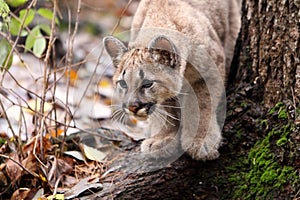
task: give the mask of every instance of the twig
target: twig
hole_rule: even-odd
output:
[[[5,70],[7,74],[11,77],[18,86],[29,94],[30,94],[41,100],[42,100],[42,96],[41,98],[39,95],[28,89],[23,86],[22,87],[22,83],[21,85],[12,74],[7,70]]]
[[[24,128],[26,131],[26,141],[28,141],[29,137],[28,139],[28,134],[27,129],[28,131],[27,127],[27,123],[25,117],[24,112],[21,106],[20,105],[21,115],[24,121],[24,124],[25,128]],[[21,105],[21,102],[18,104]]]
[[[56,68],[57,70],[56,56],[55,45],[53,45],[52,48],[53,55],[52,56],[52,63],[53,71],[52,69],[53,75],[53,83],[54,81],[53,87],[51,87],[49,84],[49,88],[54,88],[53,89],[52,100],[54,103],[56,99],[55,98],[57,82],[57,77]],[[54,6],[53,10],[55,14],[58,12],[57,0],[54,0]],[[54,115],[54,120],[57,121],[57,109],[53,109]],[[55,135],[57,138],[58,129],[58,125],[59,124],[55,123]],[[55,28],[55,17],[53,17],[51,26],[54,28]]]
[[[34,113],[40,117],[44,116],[44,114],[31,107],[30,106],[27,102],[21,95],[17,94],[14,90],[10,89],[5,89],[7,88],[0,87],[0,94],[2,94],[12,105],[19,106],[21,108],[27,109],[28,110]],[[7,95],[8,93],[12,94],[15,98],[19,100],[19,104],[16,103],[10,99]],[[67,112],[70,113],[68,114],[72,116],[71,110],[68,107]],[[60,101],[62,100],[57,99],[60,103],[64,105],[64,103]],[[50,117],[46,117],[46,119],[51,120]],[[26,106],[21,105],[23,104],[22,103],[23,101]],[[57,122],[58,121],[52,120],[53,122]]]
[[[38,122],[39,129],[37,132],[40,137],[40,149],[42,153],[43,151],[43,137],[45,130],[46,128],[47,130],[47,126],[45,123],[45,111],[44,109],[46,97],[48,90],[48,85],[51,73],[48,64],[49,64],[49,60],[51,49],[52,44],[54,35],[54,31],[55,29],[53,25],[53,20],[55,20],[55,15],[56,17],[55,11],[52,18],[52,26],[51,28],[50,37],[47,49],[46,56],[44,60],[43,80],[43,86],[42,95],[40,103],[40,107],[39,109],[42,114],[43,114],[42,118],[39,118]],[[35,148],[34,150],[34,154],[38,161],[40,162],[39,158],[38,157],[35,153]],[[44,157],[43,152],[41,155],[43,159]],[[37,101],[36,104],[37,106]]]
[[[30,75],[33,80],[34,78],[35,77],[31,74],[33,74],[28,66],[24,61],[18,50],[19,49],[15,49],[14,51],[20,60],[20,61],[25,67],[29,72]],[[10,37],[6,34],[4,32],[0,32],[1,37],[2,35],[12,46],[14,43],[14,41],[10,39]],[[25,45],[17,45],[23,48],[24,49],[25,49]],[[27,51],[33,54],[33,50],[32,52],[30,49]],[[8,73],[8,71],[5,67],[4,69],[7,71],[4,73]],[[27,31],[30,32],[30,30]],[[3,76],[2,77],[3,79]]]
[[[35,139],[34,147],[33,150],[33,154],[37,160],[41,165],[47,169],[48,168],[39,158],[36,153],[37,143],[38,139],[40,139],[40,143],[43,143],[43,136],[38,135]],[[41,155],[43,155],[42,150],[44,149],[41,149]],[[42,122],[44,125],[43,120],[44,118],[42,118]],[[40,146],[43,146],[43,144],[40,144]],[[41,134],[40,132],[39,134]]]
[[[30,111],[35,113],[35,114],[40,116],[40,117],[44,116],[43,114],[37,111],[30,107],[26,101],[22,99],[25,102],[26,106],[19,105],[10,100],[8,97],[5,97],[6,99],[12,103],[12,105],[19,106],[21,108],[26,109]],[[68,126],[70,128],[76,128],[76,126],[71,126],[59,121],[51,118],[51,117],[46,116],[46,119],[57,124],[64,126]],[[68,112],[71,117],[72,115],[72,114],[70,110],[68,108],[67,112]],[[18,98],[22,98],[21,96],[17,95]],[[1,100],[0,103],[2,103]]]
[[[300,193],[300,189],[293,198],[293,200],[299,200],[298,194],[299,196]]]
[[[40,121],[40,128],[39,135],[41,155],[43,159],[44,158],[43,149],[43,133],[45,132],[44,128],[47,129],[49,128],[46,123],[46,120],[48,116],[46,115],[45,114],[44,106],[46,101],[46,95],[50,88],[48,87],[49,81],[51,74],[51,68],[49,67],[51,50],[54,44],[55,40],[54,36],[55,34],[55,23],[56,15],[57,1],[53,0],[53,15],[51,21],[51,31],[50,33],[48,45],[46,53],[44,60],[44,72],[43,81],[44,85],[43,90],[42,99],[40,103],[40,112],[42,113],[42,117]],[[35,142],[33,153],[36,158],[43,166],[47,168],[47,167],[39,158],[36,154],[36,149],[37,139]]]
[[[20,29],[15,40],[15,41],[12,46],[11,50],[8,55],[6,61],[4,65],[4,69],[7,69],[7,68],[9,61],[10,60],[13,53],[14,52],[20,38],[20,36],[24,26],[26,18],[29,12],[29,9],[36,4],[36,0],[33,0],[26,9],[26,10],[23,20],[22,18]],[[13,129],[12,125],[5,112],[5,110],[4,106],[1,101],[0,103],[1,107],[4,112],[4,116],[7,122],[9,127],[11,130],[14,137],[16,138],[16,135]],[[3,74],[2,75],[2,79],[0,81],[0,86],[4,85],[3,84],[4,77],[7,72],[7,70],[4,70]],[[18,144],[17,146],[19,146]]]
[[[21,35],[25,22],[26,19],[29,12],[29,9],[36,4],[37,0],[33,0],[26,9],[26,11],[23,19],[22,20],[20,28],[15,41],[11,49],[11,50],[8,55],[5,63],[3,68],[6,69],[13,53],[13,52],[15,49],[17,45]],[[4,78],[5,74],[5,70],[2,76],[2,79],[0,81],[0,85],[4,84],[3,83]]]
[[[10,129],[11,130],[14,137],[15,139],[16,137],[16,135],[14,131],[11,123],[5,111],[5,108],[3,104],[2,100],[0,100],[0,105],[1,109],[5,112],[1,113],[5,116],[4,117],[6,120]],[[17,143],[16,146],[19,146]]]
[[[118,20],[111,33],[111,35],[113,35],[117,28],[119,26],[122,19],[125,13],[129,7],[132,2],[132,0],[129,0],[127,4],[123,10],[122,11],[121,15],[119,16]]]
[[[88,83],[86,88],[79,102],[79,104],[80,106],[82,102],[93,80],[96,73],[97,69],[100,64],[100,60],[103,54],[104,50],[103,48],[102,48],[100,53],[97,59],[97,61],[95,67],[91,76]],[[120,17],[119,17],[118,21],[114,27],[111,33],[111,36],[115,31],[118,26],[119,26],[120,22],[126,11],[130,5],[132,1],[133,0],[129,0],[127,4],[123,10]],[[76,109],[73,115],[75,115],[78,110],[79,109]],[[103,70],[106,71],[106,68],[107,70],[109,66],[108,66]],[[88,60],[83,60],[82,63],[87,61]],[[101,76],[99,79],[100,79],[103,77]],[[86,57],[88,57],[87,55]]]
[[[57,194],[58,186],[60,181],[63,176],[64,175],[60,175],[58,179],[56,180],[54,190],[52,195],[53,197]]]
[[[70,68],[73,58],[73,46],[74,40],[78,30],[79,21],[79,17],[81,9],[81,0],[78,0],[77,4],[77,8],[76,19],[74,30],[72,36],[71,33],[71,15],[70,11],[69,4],[67,4],[68,6],[69,25],[68,32],[69,36],[68,45],[68,49],[66,61],[67,61],[67,71],[66,71],[68,75],[67,76],[67,80],[66,103],[67,108],[68,106],[69,96],[70,78]],[[61,152],[63,152],[64,145],[66,136],[66,133],[68,128],[66,125],[64,128],[64,135],[61,147]],[[64,120],[65,124],[67,124],[67,118],[68,114],[66,112]]]
[[[53,5],[54,3],[53,10],[53,16],[51,22],[51,29],[48,45],[45,58],[44,57],[44,62],[48,64],[49,62],[50,55],[52,47],[55,41],[54,35],[55,27],[56,12],[57,6],[57,1],[55,0],[53,0]]]
[[[12,161],[23,169],[23,170],[27,172],[36,178],[39,178],[40,179],[39,175],[33,172],[31,172],[22,165],[22,164],[10,157],[2,154],[0,154],[0,158],[1,157],[8,159]]]

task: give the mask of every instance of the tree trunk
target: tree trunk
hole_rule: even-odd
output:
[[[247,76],[247,83],[255,85],[259,90],[265,107],[270,108],[280,101],[287,100],[291,101],[294,105],[299,102],[300,90],[300,42],[299,30],[300,28],[300,0],[294,0],[245,0],[244,4],[241,48],[241,58],[239,73]],[[250,80],[248,75],[251,75]]]

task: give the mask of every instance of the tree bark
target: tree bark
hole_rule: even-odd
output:
[[[219,199],[217,188],[213,185],[209,185],[202,181],[206,175],[214,176],[212,172],[217,172],[212,168],[216,168],[216,162],[197,162],[186,156],[184,156],[167,167],[158,171],[143,173],[125,173],[114,180],[114,184],[108,187],[95,195],[93,199],[141,199],[212,199],[210,200]],[[206,174],[203,176],[200,174]]]
[[[281,101],[288,100],[294,103],[299,103],[300,89],[300,47],[300,39],[299,34],[300,24],[299,20],[300,16],[300,0],[245,0],[243,3],[243,22],[241,34],[241,59],[239,71],[240,76],[242,74],[248,78],[243,80],[250,84],[255,85],[256,89],[260,90],[261,99],[265,107],[269,108]]]

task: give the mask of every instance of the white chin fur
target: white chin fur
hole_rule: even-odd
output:
[[[138,120],[142,121],[146,121],[149,117],[147,113],[145,108],[143,108],[139,110],[137,110],[139,111],[135,114],[128,109],[126,108],[124,108],[125,113],[137,119]]]
[[[142,121],[146,121],[148,118],[148,116],[138,116],[136,115],[134,116],[137,120]]]

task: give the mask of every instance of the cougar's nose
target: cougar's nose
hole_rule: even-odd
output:
[[[136,112],[138,111],[140,107],[140,103],[138,102],[131,102],[133,103],[129,103],[128,107],[128,111],[129,110],[134,113],[138,113]]]

